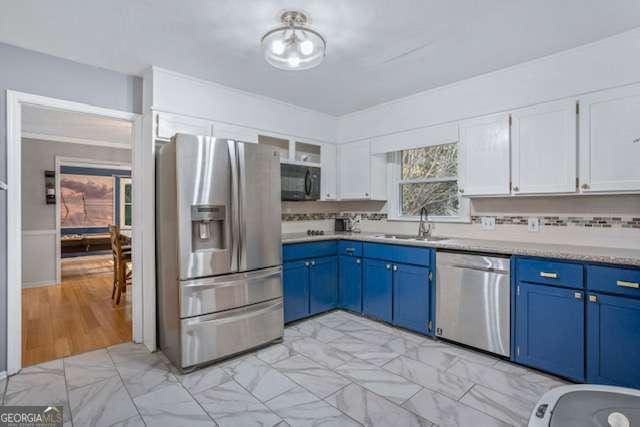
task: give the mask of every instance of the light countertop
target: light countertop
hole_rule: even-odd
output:
[[[425,241],[387,238],[378,233],[365,232],[361,233],[329,232],[321,236],[310,236],[305,233],[286,233],[281,236],[283,244],[330,240],[352,240],[415,246],[429,247],[437,249],[444,249],[512,255],[531,256],[592,262],[627,265],[632,266],[640,266],[640,250],[576,245],[551,244],[475,239],[447,238],[443,240]]]

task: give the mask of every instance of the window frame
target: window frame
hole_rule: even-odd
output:
[[[388,219],[392,221],[420,221],[419,216],[407,215],[402,214],[401,186],[404,184],[446,182],[461,182],[460,165],[460,156],[458,156],[458,176],[453,176],[430,178],[406,179],[402,179],[402,149],[388,154],[387,172],[389,197],[388,202]],[[470,202],[468,198],[458,194],[459,204],[458,215],[454,216],[447,216],[429,215],[428,220],[432,222],[453,223],[471,223],[470,208]],[[427,148],[431,146],[444,145],[449,144],[436,144],[413,148]]]
[[[125,189],[126,185],[132,186],[132,177],[122,176],[119,179],[119,197],[120,197],[118,209],[119,223],[120,229],[128,230],[132,228],[132,225],[125,225],[125,205],[133,205],[133,198],[130,204],[125,202],[126,198]],[[133,207],[132,210],[133,213]]]

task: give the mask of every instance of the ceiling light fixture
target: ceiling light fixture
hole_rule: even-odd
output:
[[[261,43],[265,58],[274,67],[285,70],[304,70],[312,68],[320,64],[326,55],[326,41],[322,35],[308,26],[308,16],[301,11],[285,11],[281,16],[282,25],[267,32],[261,39]]]

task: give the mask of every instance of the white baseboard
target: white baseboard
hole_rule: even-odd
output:
[[[23,283],[22,286],[23,289],[28,288],[35,288],[42,287],[58,285],[56,284],[54,279],[53,281],[45,281],[37,282]]]

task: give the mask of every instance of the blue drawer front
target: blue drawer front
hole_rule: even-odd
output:
[[[350,240],[342,240],[338,242],[338,254],[340,255],[361,257],[363,250],[363,246],[362,242]]]
[[[303,259],[317,258],[327,256],[337,255],[337,242],[333,240],[329,241],[323,241],[308,243],[285,244],[283,247],[283,261],[289,261]]]
[[[409,264],[428,266],[430,265],[430,259],[431,249],[427,248],[407,246],[386,244],[370,243],[364,243],[364,257],[374,259],[379,259],[387,261]]]
[[[583,271],[583,266],[579,264],[538,259],[518,258],[517,276],[519,281],[572,288],[584,288]]]
[[[612,267],[589,265],[587,267],[587,289],[592,290],[640,298],[640,270],[628,268]]]

